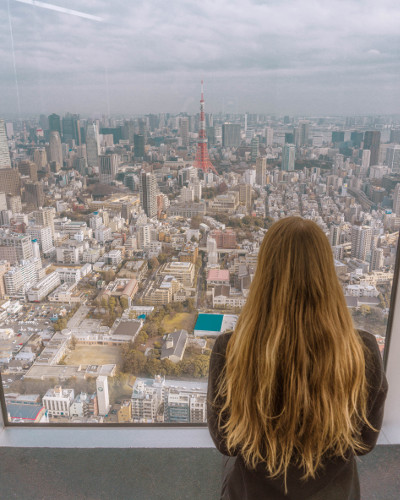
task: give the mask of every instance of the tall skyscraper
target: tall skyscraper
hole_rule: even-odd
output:
[[[256,161],[256,160],[259,155],[259,138],[258,136],[251,138],[251,159],[252,161]]]
[[[243,204],[247,209],[251,209],[252,199],[252,190],[251,185],[247,184],[240,184],[239,187],[239,202]]]
[[[295,129],[295,136],[296,146],[300,147],[308,145],[309,135],[309,122],[307,121],[299,121],[299,123],[297,129]]]
[[[353,225],[351,232],[351,257],[353,257],[362,260],[366,260],[367,255],[370,251],[371,247],[372,231],[371,227],[367,226],[361,226]]]
[[[266,171],[267,161],[266,157],[258,157],[256,161],[256,184],[257,184],[261,186],[265,186],[266,180]]]
[[[354,147],[356,148],[360,148],[363,140],[363,134],[362,132],[354,131],[352,132],[351,133],[350,139],[352,142]]]
[[[43,208],[34,212],[34,215],[37,226],[38,225],[50,227],[53,237],[54,239],[54,231],[55,233],[54,225],[55,209],[52,207],[43,207]]]
[[[266,146],[268,147],[273,145],[273,138],[274,132],[273,128],[269,127],[266,127],[265,132]]]
[[[20,175],[18,169],[8,168],[0,168],[0,185],[2,190],[8,194],[20,195],[20,186],[21,188],[20,179]]]
[[[89,167],[99,166],[99,157],[100,151],[99,136],[97,127],[96,123],[88,124],[86,134],[86,144],[87,162]]]
[[[332,134],[332,143],[339,143],[344,142],[344,135],[345,135],[344,131],[333,131]]]
[[[60,138],[62,133],[61,128],[61,123],[60,116],[56,114],[52,113],[54,114],[49,115],[48,120],[49,126],[49,130],[52,131],[58,131]]]
[[[115,154],[110,154],[108,155],[102,155],[98,158],[100,158],[100,182],[103,184],[111,184],[115,179],[117,173],[118,167],[118,156]]]
[[[152,218],[157,215],[157,183],[155,175],[151,173],[142,172],[140,175],[140,201],[143,208],[148,217]]]
[[[371,150],[365,149],[362,152],[361,166],[364,171],[368,170],[370,163]]]
[[[393,197],[393,212],[398,216],[400,216],[400,183],[398,183],[395,188],[394,190]]]
[[[18,165],[18,169],[21,175],[28,176],[33,182],[38,181],[38,177],[37,173],[38,169],[37,164],[28,160],[21,160]]]
[[[182,142],[182,146],[186,148],[189,146],[189,118],[187,117],[181,117],[180,120],[180,135]]]
[[[378,164],[381,133],[380,131],[367,131],[364,135],[364,144],[363,149],[371,150],[370,162],[370,166]]]
[[[295,168],[295,156],[296,150],[295,145],[291,144],[285,144],[282,151],[282,165],[281,169],[285,171],[293,171]]]
[[[390,143],[393,143],[400,144],[400,129],[391,129],[390,134]]]
[[[10,156],[7,139],[4,121],[0,119],[0,169],[6,169],[11,168],[11,161]]]
[[[236,147],[240,145],[241,141],[240,124],[226,123],[222,125],[222,143],[223,147]]]
[[[145,154],[145,138],[144,134],[135,134],[134,137],[134,154],[135,158],[144,158]]]
[[[400,173],[400,145],[393,145],[395,146],[388,147],[386,151],[386,164],[391,168],[393,173]]]
[[[59,168],[62,168],[63,164],[62,148],[61,143],[60,135],[59,135],[58,131],[51,131],[50,134],[49,145],[50,157],[50,161],[52,161],[56,162],[59,166]]]
[[[24,187],[25,189],[25,202],[29,205],[31,205],[38,208],[43,206],[45,201],[44,196],[42,185],[40,182],[27,182]]]
[[[63,118],[62,121],[63,138],[63,142],[69,142],[74,140],[77,145],[80,145],[81,143],[80,124],[79,115],[67,113]]]
[[[36,165],[37,165],[38,169],[42,169],[46,167],[47,163],[47,154],[45,149],[43,148],[39,148],[41,149],[35,149],[34,151],[33,160]]]

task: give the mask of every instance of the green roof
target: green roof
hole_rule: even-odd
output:
[[[194,330],[205,331],[212,331],[216,332],[221,331],[221,329],[223,318],[223,314],[202,314],[202,313],[198,315]]]

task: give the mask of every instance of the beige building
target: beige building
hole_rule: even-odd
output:
[[[195,271],[195,266],[190,262],[167,262],[160,268],[159,273],[161,276],[165,276],[169,275],[175,277],[183,286],[188,287],[192,287],[194,283]]]

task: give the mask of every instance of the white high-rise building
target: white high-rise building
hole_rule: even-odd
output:
[[[36,239],[39,244],[41,249],[44,254],[54,251],[55,253],[55,249],[53,243],[53,238],[50,226],[44,226],[37,225],[33,226],[27,226],[26,233],[30,235],[32,239]]]
[[[86,133],[86,146],[87,160],[88,166],[92,167],[95,166],[99,166],[99,162],[100,146],[99,136],[97,127],[98,126],[94,123],[88,125]]]
[[[118,167],[118,155],[114,154],[109,155],[102,155],[98,158],[100,158],[100,183],[105,184],[111,184],[115,179],[117,173]]]
[[[218,265],[218,261],[217,244],[216,240],[210,236],[208,236],[207,239],[207,260],[208,266],[216,266]]]
[[[269,127],[266,127],[265,132],[266,146],[268,147],[273,145],[273,138],[274,132],[273,128]]]
[[[386,151],[386,163],[391,169],[393,174],[394,173],[400,173],[400,145],[393,145],[395,146],[388,147]]]
[[[395,188],[394,190],[393,199],[393,212],[398,216],[400,216],[400,183],[398,183]]]
[[[102,375],[97,377],[96,382],[96,387],[98,406],[98,411],[99,415],[103,416],[107,415],[110,407],[109,399],[108,382],[108,377]]]
[[[362,170],[366,170],[365,171],[369,168],[370,161],[371,151],[366,149],[367,150],[363,150],[362,155],[361,164]]]
[[[359,226],[353,225],[351,232],[351,257],[353,257],[362,260],[366,260],[368,252],[370,252],[372,235],[372,231],[371,227],[367,226]]]
[[[282,151],[282,165],[281,170],[286,171],[294,171],[295,163],[295,157],[296,149],[295,145],[291,144],[285,144]]]
[[[63,165],[63,159],[61,141],[60,136],[58,131],[51,131],[50,134],[49,144],[50,156],[50,161],[54,161],[58,164],[60,169]]]
[[[187,117],[184,117],[180,118],[180,135],[183,147],[188,147],[189,145],[189,118]]]
[[[4,120],[0,120],[0,167],[1,169],[6,168],[11,168],[11,162],[8,145],[5,127]]]

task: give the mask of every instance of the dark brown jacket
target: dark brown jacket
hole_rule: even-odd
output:
[[[302,471],[294,466],[289,467],[287,478],[288,494],[284,495],[284,487],[282,478],[273,479],[267,476],[265,470],[261,465],[255,470],[247,469],[239,452],[234,464],[224,475],[221,495],[221,499],[238,500],[306,500],[358,500],[360,496],[359,480],[354,456],[350,453],[347,461],[339,458],[332,460],[326,460],[316,479],[301,481]],[[374,336],[366,332],[360,331],[359,333],[367,349],[366,375],[369,388],[368,419],[378,432],[373,431],[366,425],[362,431],[363,442],[369,447],[367,453],[374,448],[382,424],[384,404],[388,387],[377,342]],[[213,404],[217,389],[217,379],[224,366],[226,348],[232,332],[220,335],[216,340],[210,360],[210,365],[208,391],[208,425],[211,436],[218,450],[225,455],[229,456],[223,436],[219,430],[217,423],[218,408]]]

